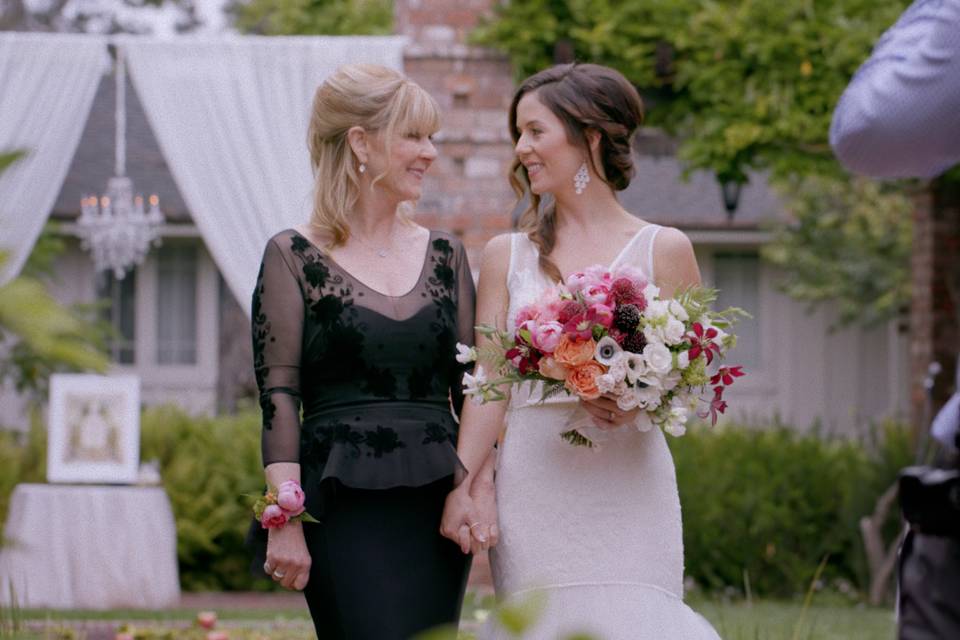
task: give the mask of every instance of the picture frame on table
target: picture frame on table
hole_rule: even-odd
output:
[[[99,483],[132,484],[138,480],[140,433],[140,378],[133,375],[53,374],[50,381],[48,433],[47,481],[51,483]]]

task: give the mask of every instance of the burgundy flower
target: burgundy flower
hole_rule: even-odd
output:
[[[731,367],[725,366],[721,366],[715,375],[711,377],[710,381],[711,385],[717,385],[722,382],[725,385],[731,385],[736,377],[740,377],[745,375],[741,365]]]
[[[718,414],[724,413],[727,407],[727,403],[722,398],[724,387],[722,386],[716,386],[714,389],[714,396],[708,409],[702,413],[698,413],[698,416],[702,418],[711,417],[711,425],[715,425],[718,418]]]
[[[584,305],[576,301],[571,300],[564,303],[560,308],[558,314],[557,321],[564,325],[568,323],[571,319],[585,311]]]
[[[564,325],[564,333],[572,338],[581,339],[583,340],[592,338],[592,331],[593,323],[588,317],[586,313],[579,313],[568,320]]]
[[[621,277],[614,280],[610,287],[610,296],[617,305],[633,304],[638,298],[642,298],[642,292],[630,278]]]
[[[712,341],[718,335],[718,331],[713,327],[705,330],[700,322],[693,323],[693,332],[687,334],[687,338],[691,346],[689,353],[689,360],[693,361],[702,353],[705,355],[708,365],[712,363],[713,355],[719,355],[721,347]]]
[[[641,353],[646,345],[646,341],[645,336],[641,333],[634,333],[630,334],[627,334],[620,345],[626,350],[635,353]]]

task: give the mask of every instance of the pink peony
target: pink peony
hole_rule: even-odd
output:
[[[547,354],[553,353],[563,333],[563,325],[558,322],[553,321],[549,321],[534,328],[532,332],[532,343],[535,348]]]
[[[265,508],[261,517],[261,523],[263,528],[277,528],[286,524],[289,519],[288,515],[283,510],[279,505],[273,504]]]
[[[196,622],[201,628],[209,630],[214,628],[217,621],[217,614],[213,611],[201,611],[197,613]]]
[[[580,292],[586,304],[589,306],[596,304],[604,304],[607,302],[610,291],[609,286],[604,283],[591,283]]]
[[[592,324],[598,324],[606,328],[610,328],[613,322],[613,310],[608,306],[604,304],[594,304],[587,310],[586,319]]]
[[[518,310],[515,320],[515,325],[519,327],[528,321],[537,319],[539,315],[539,309],[534,305],[525,305]]]
[[[304,505],[305,497],[302,489],[298,483],[289,480],[284,482],[278,487],[277,496],[277,505],[290,517],[296,516],[304,512]]]
[[[570,292],[575,295],[584,289],[588,285],[592,283],[593,279],[588,276],[585,272],[576,272],[567,277],[566,285]]]

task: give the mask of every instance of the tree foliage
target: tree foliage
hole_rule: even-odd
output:
[[[793,220],[782,222],[766,255],[783,268],[785,291],[811,303],[836,298],[841,302],[843,320],[872,323],[896,313],[908,300],[909,219],[897,186],[879,188],[859,180],[851,182],[833,157],[827,138],[831,116],[839,96],[880,35],[910,3],[906,0],[878,3],[861,0],[532,0],[502,3],[473,34],[474,42],[506,51],[520,76],[529,75],[571,52],[575,59],[609,65],[622,71],[649,100],[648,125],[659,126],[680,140],[678,154],[687,169],[711,170],[721,182],[747,182],[748,170],[759,171],[777,187]],[[875,282],[864,276],[875,268]]]
[[[163,14],[165,23],[172,14],[174,29],[179,32],[188,32],[200,27],[203,23],[196,9],[196,0],[106,0],[98,2],[84,2],[80,0],[49,0],[45,2],[32,2],[28,0],[1,0],[0,5],[0,30],[62,32],[151,34],[154,30],[154,23],[157,16]]]
[[[50,232],[41,237],[21,275],[0,286],[0,385],[9,381],[20,392],[37,399],[45,394],[50,374],[59,371],[105,371],[109,363],[104,353],[106,329],[91,318],[91,308],[82,306],[66,307],[57,302],[50,294],[41,278],[52,273],[53,260],[64,244]],[[0,173],[21,156],[22,152],[0,153]],[[0,266],[6,259],[6,254],[0,251]]]
[[[353,34],[388,34],[392,32],[393,2],[388,0],[240,0],[230,8],[235,18],[235,27],[244,32],[268,35]]]
[[[762,249],[763,256],[789,275],[782,283],[783,290],[793,298],[815,304],[829,300],[837,301],[837,326],[855,323],[871,326],[903,312],[910,303],[910,272],[903,266],[909,263],[911,248],[911,201],[898,187],[861,178],[849,180],[820,176],[796,177],[790,184],[791,196],[787,203],[791,221],[774,229],[774,240]]]

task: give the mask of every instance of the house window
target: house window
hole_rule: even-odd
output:
[[[132,268],[125,275],[124,279],[117,279],[111,271],[104,271],[97,276],[97,297],[105,303],[101,317],[114,328],[108,346],[109,355],[114,362],[121,364],[135,364],[135,281],[137,276],[136,269]]]
[[[156,301],[157,341],[157,363],[161,365],[189,365],[197,363],[197,281],[198,249],[196,245],[169,241],[157,250],[157,297]]]
[[[737,347],[729,353],[729,363],[744,365],[745,369],[755,371],[761,368],[760,292],[760,262],[757,252],[719,252],[714,255],[714,274],[715,286],[719,291],[716,308],[723,309],[732,306],[742,308],[754,317],[741,319],[732,330],[738,337]]]

